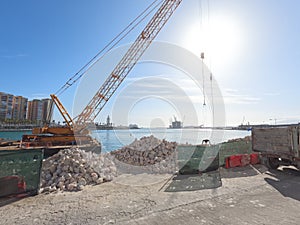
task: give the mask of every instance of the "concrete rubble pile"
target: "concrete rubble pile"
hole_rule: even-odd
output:
[[[164,139],[162,140],[158,139],[152,135],[148,137],[143,137],[139,140],[136,139],[134,142],[118,150],[112,151],[111,154],[115,157],[114,161],[120,173],[130,173],[134,172],[141,173],[145,172],[149,173],[174,173],[176,170],[176,151],[177,142],[169,142]]]
[[[244,142],[248,143],[252,141],[252,137],[251,136],[247,136],[243,138],[239,138],[231,139],[225,142],[226,143],[240,142]]]
[[[58,153],[46,159],[43,163],[41,178],[41,192],[53,192],[57,190],[68,191],[77,191],[82,190],[84,186],[92,184],[100,184],[104,182],[111,181],[117,174],[116,167],[111,158],[110,154],[97,154],[78,149],[77,147],[72,149],[68,149],[62,150]]]

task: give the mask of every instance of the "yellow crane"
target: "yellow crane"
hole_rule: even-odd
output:
[[[101,111],[105,105],[134,66],[166,23],[176,9],[183,0],[164,0],[159,8],[152,18],[145,27],[110,74],[96,93],[76,119],[77,120],[72,119],[67,111],[56,95],[52,94],[50,95],[52,99],[65,121],[66,126],[62,127],[53,127],[45,126],[41,128],[37,128],[33,129],[32,135],[23,135],[22,140],[22,146],[27,148],[30,147],[42,147],[62,146],[78,144],[81,145],[89,145],[93,146],[97,145],[94,139],[89,135],[88,124],[92,123]]]

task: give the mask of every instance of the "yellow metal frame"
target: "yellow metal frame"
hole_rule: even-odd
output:
[[[50,95],[53,101],[60,112],[69,128],[72,129],[73,127],[73,120],[65,108],[60,101],[56,95],[52,94]]]

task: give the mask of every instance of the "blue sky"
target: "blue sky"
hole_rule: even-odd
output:
[[[190,51],[198,57],[203,50],[206,56],[205,61],[218,84],[224,99],[227,125],[237,125],[243,122],[260,123],[280,123],[300,121],[300,107],[297,101],[300,97],[298,90],[299,83],[300,39],[299,20],[300,2],[296,0],[191,0],[184,0],[155,40],[177,45]],[[0,91],[26,96],[30,99],[47,97],[61,86],[104,46],[153,1],[119,0],[102,1],[64,0],[41,1],[1,0],[0,4],[1,26],[0,47]],[[148,100],[131,111],[135,116],[147,112],[147,116],[139,118],[129,115],[130,121],[147,126],[151,123],[151,110],[155,105],[155,100]],[[170,110],[170,106],[165,105],[159,100],[156,107],[161,109],[161,113],[153,112],[153,119],[164,121],[164,125],[168,125],[169,119],[175,111]],[[73,101],[77,87],[73,87],[59,98],[71,113],[73,107]],[[205,111],[199,102],[194,104],[199,117],[198,123],[203,124]],[[121,44],[132,42],[146,23],[143,23],[138,29],[128,36]],[[155,73],[172,79],[173,69],[157,69]],[[128,83],[141,74],[143,67],[139,66],[128,76]],[[113,107],[113,100],[98,118],[103,120]],[[189,115],[176,115],[183,121]],[[59,115],[55,113],[55,120],[61,120]],[[197,92],[202,100],[202,94]],[[104,78],[108,75],[100,75]]]

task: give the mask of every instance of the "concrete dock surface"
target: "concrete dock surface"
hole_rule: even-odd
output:
[[[300,218],[300,172],[292,167],[281,167],[277,170],[268,171],[263,165],[257,165],[240,168],[225,169],[220,167],[222,186],[208,189],[202,189],[190,191],[188,183],[184,183],[188,177],[176,178],[183,182],[181,187],[187,187],[186,191],[182,190],[166,191],[175,179],[171,174],[156,175],[150,174],[122,174],[110,182],[99,185],[86,187],[82,192],[63,192],[44,194],[26,198],[4,205],[0,206],[1,217],[0,224],[93,224],[205,224],[299,224]]]

